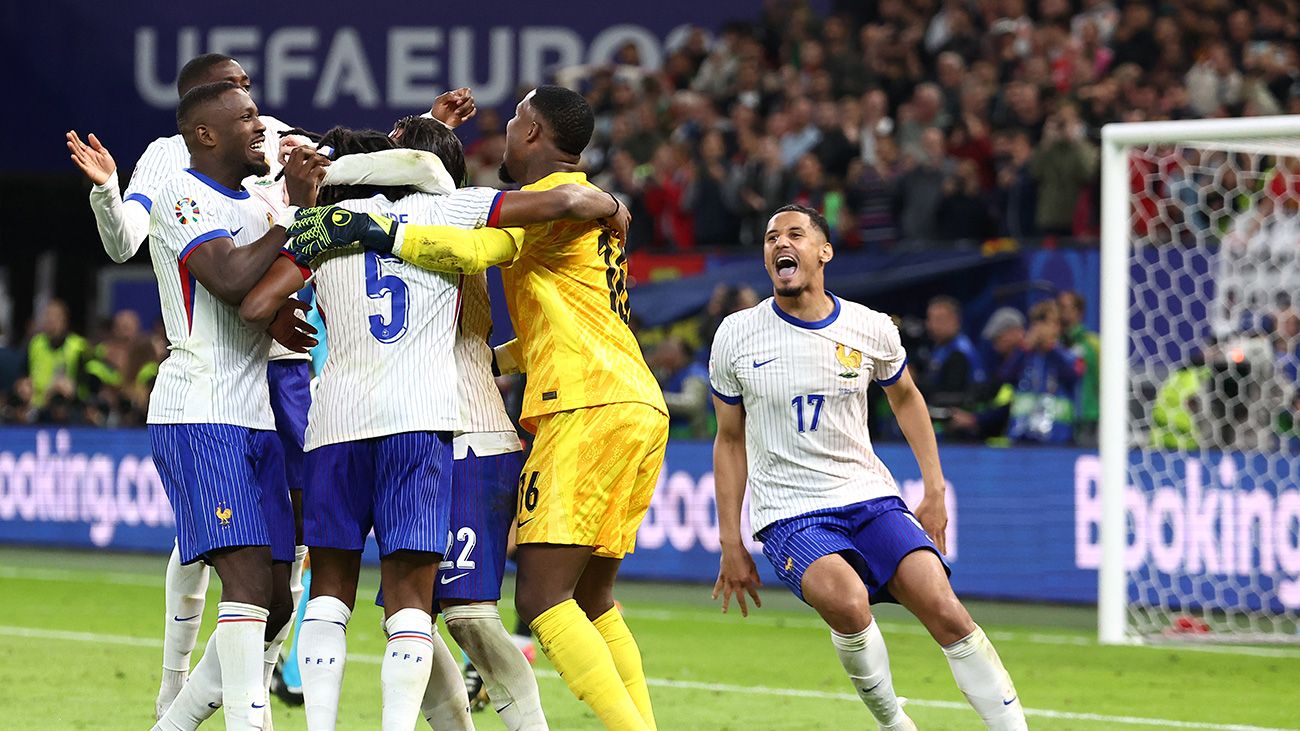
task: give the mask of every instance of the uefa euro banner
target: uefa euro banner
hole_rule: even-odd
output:
[[[253,95],[261,110],[293,125],[322,131],[334,124],[389,130],[398,116],[426,111],[438,92],[463,86],[473,87],[480,107],[512,108],[520,89],[545,81],[557,70],[621,62],[634,82],[634,68],[660,69],[673,45],[684,42],[691,26],[715,33],[730,19],[756,20],[760,5],[748,0],[659,0],[647,3],[591,2],[506,2],[414,3],[397,0],[252,2],[245,0],[203,5],[150,2],[6,2],[0,9],[0,49],[15,97],[23,100],[24,112],[1,122],[5,138],[32,141],[6,149],[0,170],[31,171],[70,168],[61,138],[66,129],[97,133],[124,167],[129,167],[153,138],[175,134],[176,76],[184,61],[201,53],[220,52],[237,58],[253,80]]]
[[[1063,448],[1000,449],[944,445],[942,454],[948,485],[948,545],[954,585],[964,596],[1078,603],[1095,603],[1100,556],[1100,463],[1095,453]],[[1131,524],[1127,561],[1132,566],[1150,566],[1149,584],[1203,572],[1219,589],[1256,584],[1290,608],[1300,606],[1300,489],[1296,483],[1300,459],[1273,457],[1265,470],[1250,461],[1261,458],[1231,453],[1193,458],[1171,454],[1163,458],[1160,473],[1170,483],[1130,485],[1125,498]],[[152,461],[145,431],[127,430],[0,428],[0,543],[96,549],[166,552],[175,534],[171,512]],[[634,579],[713,582],[719,557],[710,443],[672,442],[652,505],[621,575]],[[911,451],[902,444],[883,444],[877,450],[897,478],[907,502],[915,507],[923,490]],[[765,559],[757,558],[766,583],[778,583]],[[1238,597],[1222,593],[1222,601],[1238,604]],[[1186,592],[1187,596],[1215,596],[1214,592]]]

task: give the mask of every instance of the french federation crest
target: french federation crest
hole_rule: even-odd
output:
[[[836,357],[838,361],[846,370],[838,375],[842,378],[857,378],[859,375],[858,371],[861,367],[862,359],[862,353],[854,349],[842,344],[837,344],[836,349]]]
[[[230,507],[219,502],[215,509],[215,515],[220,522],[220,527],[229,527],[231,524],[231,519],[233,512]]]

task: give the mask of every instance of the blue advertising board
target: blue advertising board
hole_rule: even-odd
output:
[[[564,2],[422,3],[376,0],[362,4],[334,1],[264,3],[241,0],[212,4],[139,2],[92,3],[57,0],[37,3],[6,3],[0,6],[0,56],[26,111],[1,121],[3,137],[33,141],[7,149],[0,169],[28,172],[71,169],[61,138],[66,129],[97,133],[127,169],[154,137],[175,134],[176,76],[185,61],[204,52],[220,52],[236,57],[254,80],[253,95],[262,111],[297,126],[321,130],[337,124],[388,129],[398,116],[425,111],[437,93],[462,86],[473,87],[480,107],[513,108],[521,88],[543,82],[556,69],[629,60],[646,69],[660,69],[671,47],[693,26],[715,31],[732,19],[758,20],[761,5],[744,0],[659,0],[653,3]]]
[[[1180,581],[1181,595],[1210,606],[1253,606],[1265,595],[1274,611],[1300,606],[1300,457],[1212,454],[1195,457],[1147,453],[1139,481],[1126,490],[1130,522],[1127,566],[1141,572],[1132,592]],[[949,523],[947,540],[954,587],[963,596],[1094,604],[1100,560],[1100,461],[1094,452],[1065,448],[998,449],[972,446],[944,446],[942,453],[948,488]],[[151,459],[145,431],[120,430],[6,428],[0,431],[0,543],[138,551],[169,551],[174,535],[172,514]],[[638,534],[638,545],[620,573],[626,578],[712,583],[720,556],[714,503],[711,443],[672,442],[650,511]],[[911,451],[903,444],[881,444],[876,451],[893,472],[909,505],[916,506],[923,491]],[[779,585],[765,558],[756,558],[766,584]]]

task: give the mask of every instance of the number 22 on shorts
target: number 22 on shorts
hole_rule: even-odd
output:
[[[537,485],[540,472],[535,471],[522,473],[519,479],[519,500],[517,512],[518,519],[517,527],[522,527],[533,519],[531,513],[537,506],[539,499],[539,491]]]

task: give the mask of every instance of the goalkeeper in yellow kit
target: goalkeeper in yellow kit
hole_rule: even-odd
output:
[[[614,604],[613,588],[622,557],[633,549],[636,532],[647,510],[663,461],[669,421],[661,392],[627,324],[626,261],[621,241],[597,223],[565,220],[513,229],[484,228],[471,231],[435,226],[402,225],[381,216],[335,216],[331,207],[300,211],[290,249],[300,259],[313,259],[329,251],[357,247],[386,251],[422,268],[470,274],[500,264],[517,339],[497,348],[499,365],[526,371],[528,379],[520,422],[537,436],[519,481],[516,609],[537,636],[540,645],[577,697],[587,703],[610,730],[656,728],[638,647]],[[583,96],[562,87],[542,86],[525,96],[507,126],[502,179],[523,184],[523,190],[546,190],[569,182],[594,188],[578,170],[580,154],[590,140],[595,119]],[[510,196],[500,195],[487,224],[495,225]],[[620,204],[611,196],[610,208],[617,217]]]

